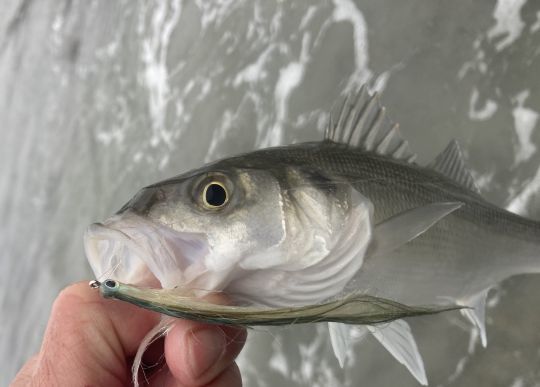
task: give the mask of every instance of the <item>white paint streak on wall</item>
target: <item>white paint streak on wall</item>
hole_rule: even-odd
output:
[[[497,23],[488,32],[488,38],[492,40],[497,38],[498,42],[495,46],[498,51],[500,51],[512,44],[521,34],[525,26],[525,24],[521,18],[520,13],[523,6],[527,0],[498,0],[493,16]],[[503,35],[505,38],[500,39]]]
[[[465,369],[465,368],[468,363],[469,359],[469,355],[467,355],[463,357],[457,362],[456,367],[453,373],[448,377],[447,382],[449,384],[454,383],[462,374]]]
[[[310,59],[309,51],[311,36],[309,32],[303,34],[301,54],[298,61],[291,62],[281,69],[279,75],[274,91],[274,95],[276,110],[276,116],[274,124],[265,136],[261,144],[262,147],[273,146],[282,144],[283,130],[283,126],[288,117],[288,105],[291,94],[301,83],[304,77],[305,71]]]
[[[488,188],[492,183],[495,172],[493,171],[485,173],[480,174],[473,170],[470,170],[471,174],[476,185],[480,190],[482,192],[483,189],[488,189]]]
[[[230,110],[225,110],[220,120],[219,119],[220,126],[215,129],[215,133],[212,137],[207,154],[205,158],[205,162],[211,162],[219,146],[226,138],[237,116],[237,112],[234,112]],[[242,106],[242,101],[239,106],[238,110],[240,110]],[[245,97],[243,101],[247,99]]]
[[[143,80],[149,92],[149,111],[152,121],[152,128],[154,132],[149,144],[155,147],[162,142],[171,145],[172,133],[167,131],[165,121],[167,108],[170,97],[169,79],[167,65],[167,54],[172,33],[179,19],[181,12],[181,7],[180,0],[173,0],[171,4],[172,13],[169,15],[169,7],[167,1],[158,2],[152,13],[150,23],[150,33],[145,35],[146,27],[145,12],[143,12],[139,24],[139,33],[143,35],[141,60],[144,65]]]
[[[459,80],[463,80],[467,74],[471,71],[476,71],[482,74],[486,74],[488,69],[486,61],[486,54],[482,48],[483,37],[477,37],[473,43],[474,55],[473,59],[464,63],[458,72],[457,76]]]
[[[306,29],[306,28],[313,18],[318,8],[314,5],[312,5],[308,7],[308,8],[300,23],[299,29],[302,30]]]
[[[368,68],[368,50],[367,25],[363,15],[352,0],[334,0],[334,4],[335,8],[332,16],[333,22],[347,21],[351,23],[354,29],[355,59],[355,71],[351,76],[348,83],[346,91],[350,91],[357,88],[364,83],[370,78],[371,74]]]
[[[537,19],[535,23],[530,27],[530,32],[533,33],[539,30],[540,30],[540,11],[538,11],[536,15]]]
[[[524,385],[524,380],[521,378],[516,378],[513,382],[510,387],[523,387]]]
[[[285,354],[281,351],[274,351],[272,356],[269,362],[269,366],[270,368],[275,370],[284,376],[288,376],[290,372]]]
[[[268,76],[267,72],[265,68],[271,58],[271,53],[275,50],[276,46],[274,44],[270,44],[259,56],[256,61],[252,63],[247,66],[242,70],[238,72],[234,79],[233,84],[234,87],[239,87],[243,83],[256,83],[263,80]]]
[[[468,114],[470,119],[476,121],[482,121],[490,119],[494,115],[497,110],[498,106],[496,102],[490,99],[486,99],[484,106],[479,108],[477,106],[479,95],[478,89],[475,87],[472,91],[470,99],[469,108],[469,112]]]
[[[231,14],[234,9],[242,5],[243,2],[238,0],[197,0],[195,3],[202,13],[201,18],[201,26],[204,31],[209,27],[218,28],[226,21],[226,16]]]
[[[525,188],[509,202],[506,208],[509,211],[523,216],[527,216],[527,205],[531,198],[539,192],[540,192],[540,167],[536,174],[530,182],[526,184]]]
[[[534,110],[523,106],[530,93],[527,89],[518,94],[515,98],[517,105],[512,111],[515,129],[517,134],[519,143],[515,153],[515,163],[516,165],[529,160],[536,150],[537,148],[531,140],[532,133],[537,124],[540,115]]]

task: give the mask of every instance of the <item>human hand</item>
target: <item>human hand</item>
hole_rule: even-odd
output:
[[[131,363],[139,345],[146,334],[159,320],[159,315],[126,303],[104,299],[86,283],[77,283],[63,290],[54,303],[40,351],[24,365],[12,383],[12,387],[33,386],[131,386]],[[246,331],[238,328],[210,325],[184,320],[177,320],[165,339],[164,349],[167,368],[149,376],[149,386],[190,386],[226,387],[241,386],[241,376],[234,359],[243,347],[246,337]],[[144,363],[157,363],[163,351],[159,350],[152,357],[152,347]]]

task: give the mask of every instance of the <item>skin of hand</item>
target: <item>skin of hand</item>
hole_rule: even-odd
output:
[[[34,386],[131,386],[131,364],[140,343],[146,334],[159,320],[159,315],[126,303],[104,299],[86,283],[78,283],[65,288],[54,302],[40,351],[25,364],[12,383],[11,387]],[[147,352],[156,352],[150,364],[158,362],[164,350],[166,366],[148,377],[149,386],[178,386],[237,387],[242,385],[240,373],[234,360],[244,345],[247,334],[244,329],[198,323],[185,320],[177,320],[165,338],[164,346],[157,351],[152,351],[152,346]],[[140,385],[146,385],[143,378]],[[143,362],[149,361],[146,355]]]

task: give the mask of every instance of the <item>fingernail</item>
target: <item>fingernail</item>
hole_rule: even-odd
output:
[[[225,335],[221,330],[214,328],[203,328],[194,330],[188,335],[189,339],[189,355],[188,363],[191,369],[192,378],[197,379],[209,370],[215,365],[222,356],[225,350],[226,343],[225,339]]]

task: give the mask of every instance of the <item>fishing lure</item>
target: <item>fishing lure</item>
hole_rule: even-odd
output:
[[[345,297],[329,302],[304,306],[277,308],[223,305],[211,303],[207,301],[179,295],[175,289],[160,289],[144,288],[126,284],[110,279],[100,282],[96,280],[90,282],[90,286],[99,290],[103,297],[124,301],[143,308],[173,317],[182,318],[209,323],[250,327],[251,326],[277,326],[323,322],[335,322],[349,324],[371,325],[383,323],[407,317],[435,314],[463,308],[459,306],[439,307],[441,306],[425,307],[408,306],[387,299],[361,294],[350,294]]]

